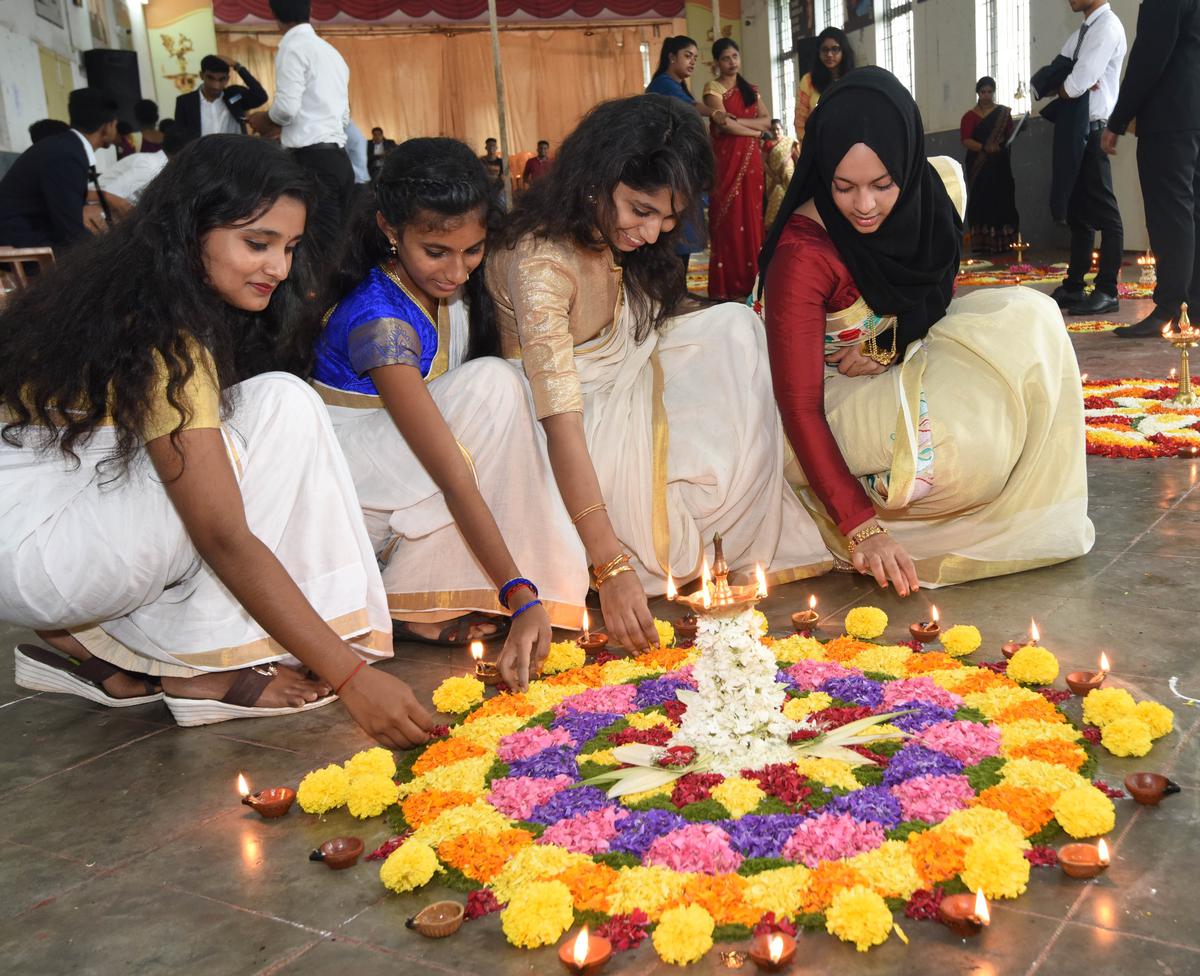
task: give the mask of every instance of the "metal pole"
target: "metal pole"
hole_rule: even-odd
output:
[[[488,0],[488,13],[492,47],[493,64],[497,96],[497,103],[499,123],[499,134],[501,149],[501,173],[504,184],[506,198],[511,200],[511,181],[509,177],[509,158],[510,154],[505,105],[505,89],[502,71],[496,4],[496,0]]]
[[[720,0],[712,0],[712,17],[713,21],[712,32],[714,44],[721,36],[721,23]]]

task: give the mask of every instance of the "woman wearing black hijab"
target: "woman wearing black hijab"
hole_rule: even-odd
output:
[[[922,585],[943,585],[1051,564],[1088,552],[1095,537],[1087,508],[1081,387],[1075,356],[1055,303],[1030,288],[988,289],[954,300],[965,198],[960,166],[950,158],[926,159],[921,115],[907,90],[884,69],[864,67],[831,86],[809,120],[803,150],[787,195],[761,255],[770,359],[777,402],[801,468],[801,495],[833,551],[902,596]]]

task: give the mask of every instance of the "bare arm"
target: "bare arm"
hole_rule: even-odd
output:
[[[969,138],[961,140],[963,145],[968,150],[976,152],[982,151],[983,147],[982,143],[974,139]]]
[[[147,451],[196,550],[231,593],[270,636],[333,687],[337,688],[359,663],[358,657],[314,610],[272,551],[255,536],[247,523],[240,490],[231,467],[219,429],[199,429],[180,432],[178,453],[166,435],[147,442]],[[385,745],[404,748],[426,741],[433,720],[402,681],[381,671],[362,670],[342,689],[341,696],[352,716],[364,730]]]

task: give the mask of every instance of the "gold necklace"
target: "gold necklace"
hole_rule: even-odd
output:
[[[897,338],[898,328],[894,323],[891,328],[892,340],[890,351],[884,351],[879,348],[877,337],[878,333],[872,333],[861,345],[861,350],[866,357],[883,366],[889,366],[897,356]]]

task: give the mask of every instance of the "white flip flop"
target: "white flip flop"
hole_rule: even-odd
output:
[[[37,645],[19,643],[14,650],[14,665],[15,681],[18,686],[32,691],[69,694],[112,708],[128,707],[158,702],[165,698],[161,691],[148,695],[120,698],[108,694],[102,687],[102,682],[113,675],[120,673],[130,674],[136,677],[144,677],[117,667],[94,656],[81,662]]]

